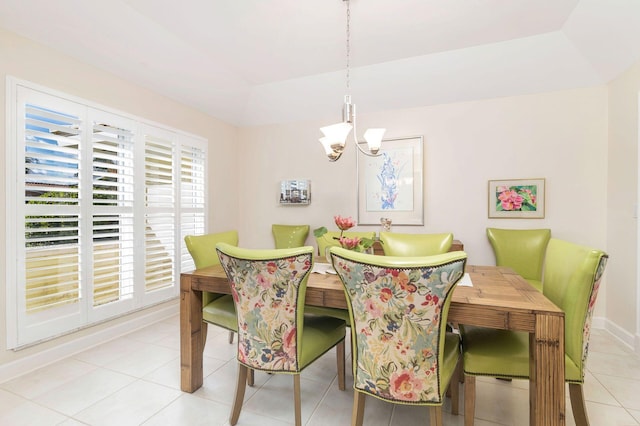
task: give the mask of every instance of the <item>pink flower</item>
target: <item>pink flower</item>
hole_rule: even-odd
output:
[[[369,249],[373,245],[374,241],[372,238],[348,238],[344,237],[345,231],[357,225],[356,224],[352,217],[345,217],[338,215],[334,216],[335,223],[340,230],[339,237],[332,237],[332,239],[337,240],[342,247],[349,250],[353,250],[359,252],[363,252]],[[323,236],[328,232],[325,227],[314,229],[314,235],[317,239]]]
[[[419,399],[423,387],[422,382],[415,377],[412,371],[403,371],[401,372],[394,372],[390,378],[390,391],[393,396],[401,400],[408,401],[415,401]]]
[[[339,242],[342,247],[349,250],[353,250],[359,246],[360,242],[360,238],[358,237],[351,238],[345,237],[340,237]]]
[[[536,204],[536,197],[532,192],[530,189],[524,189],[524,191],[529,197],[531,201],[531,204],[534,205]]]
[[[271,282],[267,279],[261,274],[260,273],[257,277],[257,281],[259,286],[264,289],[268,289],[271,288]]]
[[[269,274],[274,274],[278,269],[278,267],[276,263],[274,262],[269,262],[267,265],[267,270]]]
[[[346,218],[339,215],[335,215],[337,216],[334,216],[334,220],[338,228],[342,231],[348,230],[356,225],[355,222],[352,217],[346,217]]]
[[[498,198],[501,202],[502,209],[506,211],[518,210],[521,209],[523,201],[523,197],[519,195],[516,191],[512,190],[505,190],[499,194]]]
[[[372,299],[368,299],[364,302],[365,308],[365,310],[374,318],[381,318],[383,314],[382,315],[382,310],[374,303]]]
[[[283,350],[290,358],[294,359],[296,355],[297,339],[297,329],[294,327],[286,331],[283,337]]]

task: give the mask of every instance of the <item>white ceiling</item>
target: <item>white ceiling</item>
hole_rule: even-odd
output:
[[[233,124],[245,126],[315,119],[338,119],[346,86],[346,2],[337,0],[1,0],[0,5],[0,26],[59,50],[88,63]],[[360,113],[606,84],[640,58],[640,0],[351,0],[351,93]]]

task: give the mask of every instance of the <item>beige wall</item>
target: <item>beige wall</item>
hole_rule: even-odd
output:
[[[607,215],[607,246],[611,256],[608,268],[608,282],[606,310],[608,320],[615,326],[619,326],[623,330],[612,330],[620,334],[635,332],[636,347],[640,352],[640,321],[639,314],[640,304],[639,287],[637,277],[638,258],[637,245],[638,161],[638,123],[639,114],[638,107],[640,88],[640,61],[609,84],[609,161]]]
[[[392,226],[398,232],[451,232],[463,241],[471,263],[489,264],[495,261],[484,230],[489,226],[513,228],[550,227],[554,236],[601,248],[606,248],[607,150],[607,88],[600,87],[394,111],[361,117],[360,127],[386,126],[388,137],[424,135],[425,203],[425,226]],[[256,246],[271,245],[270,224],[275,223],[308,223],[313,228],[321,226],[334,227],[332,216],[336,214],[357,216],[356,161],[352,145],[337,163],[328,163],[319,143],[319,121],[289,125],[263,127],[240,130],[243,185],[248,185],[240,201],[242,218],[241,238],[245,244]],[[546,217],[542,219],[487,219],[487,180],[492,179],[533,178],[546,177]],[[312,189],[312,204],[304,207],[281,207],[277,205],[278,184],[280,179],[310,178]],[[378,226],[368,227],[377,231]]]
[[[471,264],[492,264],[495,260],[485,235],[485,227],[524,228],[551,227],[553,236],[607,251],[607,86],[591,88],[384,112],[359,117],[361,132],[368,127],[387,127],[387,137],[424,135],[424,186],[425,226],[392,226],[395,232],[451,232],[463,242]],[[259,247],[272,245],[271,223],[307,223],[313,229],[320,226],[335,228],[331,217],[336,214],[357,216],[356,159],[353,145],[336,164],[328,162],[319,143],[319,127],[330,123],[308,122],[288,125],[257,127],[240,130],[243,196],[240,200],[241,222],[240,234],[243,245]],[[546,217],[542,219],[487,219],[487,180],[494,179],[533,178],[546,178]],[[312,205],[301,207],[281,207],[277,205],[278,185],[281,179],[311,179]],[[596,308],[596,316],[606,316],[607,285]],[[634,324],[624,320],[624,328],[630,332],[635,329]],[[313,245],[315,240],[311,234],[306,243]],[[378,230],[378,226],[357,228]]]
[[[610,258],[596,309],[597,326],[603,326],[640,352],[640,292],[637,277],[637,220],[640,66],[638,62],[607,86],[386,112],[360,116],[359,128],[386,126],[388,137],[423,135],[425,142],[425,225],[421,227],[392,227],[397,232],[452,232],[463,241],[471,263],[490,264],[494,259],[484,233],[487,226],[512,228],[550,227],[554,236],[605,250]],[[313,228],[321,226],[333,227],[333,214],[357,216],[355,148],[351,147],[336,164],[327,161],[317,140],[322,121],[288,125],[259,127],[240,130],[244,192],[240,201],[242,216],[241,238],[244,244],[258,247],[272,244],[269,228],[272,223],[308,223]],[[486,189],[488,179],[545,177],[547,186],[547,212],[544,220],[491,220],[487,218]],[[277,202],[278,181],[292,178],[303,178],[312,180],[312,204],[304,207],[278,207]],[[306,243],[315,244],[311,235]],[[375,226],[358,229],[379,229]]]
[[[238,199],[235,184],[227,178],[235,172],[234,165],[237,161],[236,128],[218,120],[140,87],[132,85],[112,75],[83,64],[43,46],[29,41],[14,34],[0,30],[0,118],[0,154],[4,163],[6,138],[5,106],[6,76],[10,75],[106,106],[207,138],[210,144],[209,159],[210,163],[209,178],[211,190],[209,196],[209,220],[212,230],[220,230],[237,227],[237,213]],[[31,355],[53,351],[57,345],[73,346],[72,341],[105,329],[109,325],[147,316],[166,307],[160,306],[118,320],[17,352],[6,351],[5,279],[3,274],[0,279],[0,365]],[[6,237],[5,198],[0,196],[0,270],[5,271],[5,245]],[[4,173],[0,173],[0,186],[5,189],[6,178]]]

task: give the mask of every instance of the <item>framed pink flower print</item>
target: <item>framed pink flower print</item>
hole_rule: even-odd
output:
[[[545,214],[545,178],[537,178],[535,179],[490,180],[488,186],[488,218],[544,218]]]

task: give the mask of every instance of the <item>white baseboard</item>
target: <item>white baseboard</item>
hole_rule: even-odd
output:
[[[606,329],[606,325],[607,319],[603,317],[593,317],[592,320],[592,328],[595,329]]]
[[[627,346],[636,353],[640,355],[640,335],[635,336],[608,319],[600,317],[594,319],[592,324],[594,328],[604,329]]]
[[[118,323],[111,326],[59,345],[25,357],[0,365],[0,384],[14,378],[63,359],[98,345],[122,336],[165,319],[179,312],[179,305],[177,301],[161,308],[145,314],[135,316],[128,321]]]

